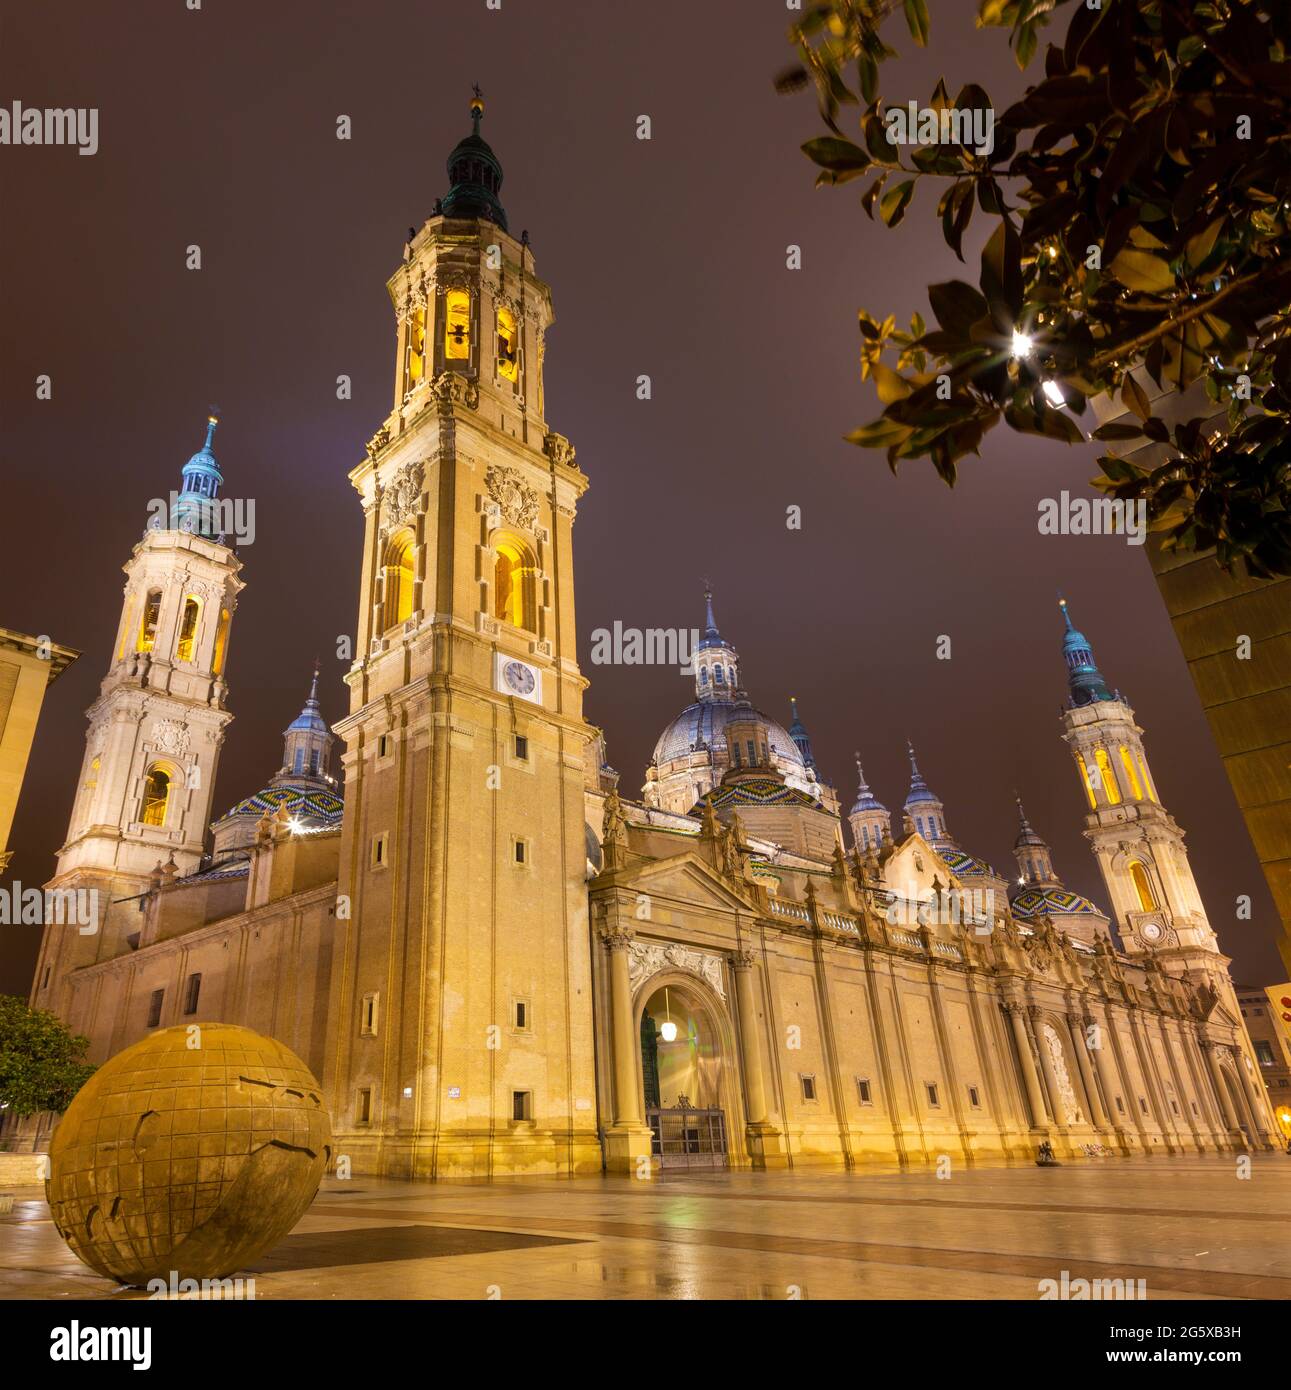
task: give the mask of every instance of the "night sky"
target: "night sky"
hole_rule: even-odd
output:
[[[823,770],[852,803],[855,748],[897,831],[908,782],[907,736],[964,847],[1010,871],[1017,789],[1068,887],[1107,900],[1081,831],[1084,799],[1057,720],[1065,692],[1057,592],[1065,592],[1106,676],[1135,706],[1162,801],[1185,828],[1202,894],[1239,979],[1279,979],[1272,905],[1144,554],[1118,538],[1039,536],[1036,503],[1065,489],[1086,495],[1097,452],[995,431],[952,493],[919,461],[892,478],[882,457],[841,441],[880,409],[857,372],[856,310],[928,317],[925,284],[959,275],[976,283],[980,225],[963,269],[943,244],[932,191],[923,189],[897,232],[865,219],[858,184],[818,191],[799,144],[821,131],[812,96],[777,97],[771,77],[790,60],[784,0],[656,0],[637,5],[541,0],[320,3],[147,0],[36,5],[0,3],[0,102],[100,108],[99,152],[0,146],[0,465],[3,469],[0,624],[78,648],[84,656],[49,690],[11,841],[13,877],[34,885],[52,873],[76,787],[87,709],[108,666],[127,561],[153,498],[170,493],[214,403],[223,412],[215,447],[231,495],[256,499],[256,540],[241,551],[246,581],[229,646],[230,725],[213,814],[264,784],[281,762],[281,732],[303,703],[315,654],[324,657],[324,714],[336,721],[348,710],[335,646],[356,620],[362,513],[346,476],[391,404],[395,320],[385,289],[408,232],[446,191],[445,156],[469,127],[470,84],[482,85],[512,233],[529,230],[538,274],[553,286],[557,320],[545,358],[548,425],[571,438],[592,484],[574,529],[578,614],[589,720],[604,727],[623,793],[637,797],[656,737],[694,690],[673,668],[591,667],[591,632],[600,626],[689,627],[702,623],[702,577],[712,578],[720,629],[738,648],[752,701],[785,724],[795,694]],[[884,95],[895,103],[978,80],[1002,110],[1024,87],[1000,30],[975,31],[969,0],[934,5],[932,48],[884,68]],[[39,929],[0,928],[0,990],[27,993]],[[1240,893],[1253,897],[1254,921],[1233,920]],[[201,272],[184,268],[188,244],[202,246]],[[336,400],[338,374],[352,376],[353,400]],[[653,400],[635,399],[640,373],[653,377]],[[52,401],[35,399],[40,373],[53,377]],[[788,245],[802,246],[803,269],[785,269]],[[352,117],[353,140],[335,139],[340,114]],[[787,506],[802,507],[802,530],[786,529]],[[638,115],[651,116],[653,139],[636,139]]]

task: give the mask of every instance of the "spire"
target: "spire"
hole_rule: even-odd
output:
[[[300,713],[284,733],[284,763],[279,775],[288,775],[294,780],[304,778],[330,781],[329,771],[330,757],[334,739],[321,712],[318,690],[320,663],[316,659],[308,697]]]
[[[808,734],[799,717],[795,697],[790,697],[792,721],[788,731],[806,766],[814,768],[815,762]]]
[[[1064,658],[1067,664],[1070,698],[1073,706],[1082,706],[1098,701],[1108,701],[1116,698],[1108,689],[1101,673],[1095,663],[1091,646],[1083,634],[1074,627],[1065,598],[1060,597],[1059,601],[1066,627],[1063,646]]]
[[[954,845],[946,826],[943,802],[928,786],[919,770],[913,746],[908,739],[907,746],[911,767],[911,780],[910,789],[904,803],[904,809],[914,826],[934,848]]]
[[[702,648],[724,644],[716,624],[713,609],[713,596],[711,587],[705,580],[705,589],[704,594],[706,609],[706,616],[703,637],[699,645]]]
[[[860,755],[858,751],[854,753],[858,778],[858,791],[857,798],[851,809],[851,815],[868,811],[878,811],[886,815],[888,810],[875,798],[865,778]]]
[[[189,459],[182,469],[181,491],[174,497],[169,518],[171,529],[183,531],[222,543],[223,535],[219,526],[219,511],[215,504],[223,478],[212,448],[214,433],[219,421],[217,412],[214,408],[208,413],[206,435],[203,445]]]
[[[1015,841],[1014,852],[1019,868],[1019,883],[1043,887],[1061,886],[1053,871],[1050,848],[1030,824],[1019,795],[1016,799],[1020,826],[1019,833]]]
[[[506,215],[498,196],[503,177],[500,162],[480,133],[480,126],[485,109],[481,91],[476,83],[470,105],[473,132],[462,139],[450,154],[447,165],[450,187],[448,194],[441,200],[440,211],[447,217],[488,221],[507,231]]]
[[[904,804],[908,807],[915,803],[937,803],[938,799],[928,787],[918,768],[915,752],[912,744],[908,739],[907,746],[911,769],[911,779],[910,790]]]

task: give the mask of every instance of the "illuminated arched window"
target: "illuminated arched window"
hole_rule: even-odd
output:
[[[514,383],[518,380],[518,333],[515,318],[507,308],[499,308],[497,312],[497,351],[499,376]]]
[[[424,306],[414,310],[409,321],[407,355],[407,378],[406,389],[410,391],[421,381],[425,373],[426,323],[426,312]]]
[[[171,776],[162,768],[152,767],[146,776],[140,820],[143,824],[158,827],[164,826],[171,786]]]
[[[450,360],[470,360],[470,327],[471,303],[469,294],[461,290],[450,290],[445,297],[445,359]]]
[[[196,636],[201,610],[201,601],[194,596],[190,595],[185,598],[176,650],[177,660],[189,662],[194,660]]]
[[[214,674],[219,675],[223,670],[229,625],[231,616],[228,608],[223,608],[221,612],[216,635],[212,670]]]
[[[162,594],[160,590],[151,590],[145,598],[136,649],[140,652],[151,652],[154,647]]]
[[[1098,773],[1110,804],[1115,805],[1120,804],[1122,797],[1110,759],[1105,749],[1099,747],[1095,753]]]
[[[515,627],[531,631],[535,630],[532,562],[525,548],[516,540],[504,539],[493,542],[496,556],[494,578],[494,617],[506,622]]]
[[[1097,805],[1092,774],[1083,756],[1079,752],[1076,756],[1090,808],[1095,809]]]
[[[1148,798],[1155,802],[1157,799],[1151,779],[1144,761],[1141,755],[1138,755],[1137,761],[1142,780],[1143,787]]]
[[[1140,861],[1132,861],[1128,866],[1131,878],[1137,894],[1141,910],[1146,912],[1156,909],[1155,899],[1145,866]]]
[[[1129,749],[1122,745],[1119,750],[1121,760],[1133,795],[1136,800],[1143,800],[1143,791]]]
[[[101,760],[99,756],[95,756],[90,765],[84,784],[85,789],[91,790],[97,787],[98,777],[101,765]]]
[[[413,586],[414,580],[413,557],[414,537],[410,530],[405,529],[395,534],[390,541],[387,549],[384,576],[384,629],[388,631],[404,623],[413,613]]]

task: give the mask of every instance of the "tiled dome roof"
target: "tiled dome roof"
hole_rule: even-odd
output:
[[[280,807],[286,807],[289,818],[311,828],[335,828],[340,826],[343,808],[342,799],[333,792],[305,786],[294,786],[288,783],[270,786],[240,801],[226,813],[225,819],[237,816],[254,816],[258,819],[263,814],[276,814]]]
[[[796,805],[820,809],[820,803],[816,798],[775,778],[769,776],[745,779],[716,788],[705,800],[710,798],[715,809],[745,806],[773,806]],[[704,804],[702,799],[689,814],[700,815]]]
[[[706,700],[690,704],[666,727],[656,744],[653,757],[654,764],[659,765],[683,756],[700,743],[717,751],[726,752],[725,726],[737,708],[736,701]],[[770,752],[804,770],[805,765],[796,745],[781,725],[755,710],[754,714],[765,729]],[[747,713],[748,706],[740,705],[741,712]]]
[[[1087,898],[1060,887],[1027,887],[1020,892],[1010,901],[1014,917],[1024,920],[1045,916],[1084,914],[1106,915]]]

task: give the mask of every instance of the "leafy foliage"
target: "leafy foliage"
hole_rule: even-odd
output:
[[[961,462],[996,424],[1077,444],[1086,438],[1076,420],[1095,396],[1119,397],[1129,415],[1092,432],[1102,442],[1161,446],[1151,467],[1109,451],[1096,485],[1120,499],[1143,499],[1167,549],[1214,550],[1221,566],[1265,576],[1291,573],[1291,255],[1287,254],[1291,209],[1291,5],[1260,0],[1106,0],[1093,10],[1081,0],[979,0],[978,25],[1006,27],[1020,68],[1034,57],[1040,32],[1063,6],[1073,6],[1064,40],[1046,47],[1043,78],[994,121],[993,149],[948,141],[922,145],[890,143],[879,88],[880,65],[896,53],[879,35],[898,10],[915,44],[926,44],[930,27],[925,0],[823,0],[789,31],[799,60],[776,80],[782,92],[814,86],[827,135],[806,142],[804,152],[819,168],[817,186],[870,178],[860,200],[865,215],[896,227],[911,209],[922,181],[936,180],[943,239],[962,262],[962,240],[976,214],[997,222],[982,252],[977,287],[959,279],[928,287],[935,328],[916,318],[906,333],[861,311],[861,377],[875,381],[883,414],[846,437],[861,447],[883,449],[894,472],[901,459],[927,457],[950,486]],[[1153,413],[1142,380],[1162,391],[1204,393],[1209,412],[1171,429]],[[988,93],[970,84],[951,103],[941,81],[927,103],[933,110],[992,111]],[[856,107],[853,139],[843,130],[843,108]],[[1228,408],[1225,428],[1205,425]]]
[[[0,996],[0,1104],[19,1117],[43,1111],[63,1111],[96,1068],[83,1060],[89,1039],[72,1033],[53,1012],[29,1008],[25,1001],[15,996]]]

